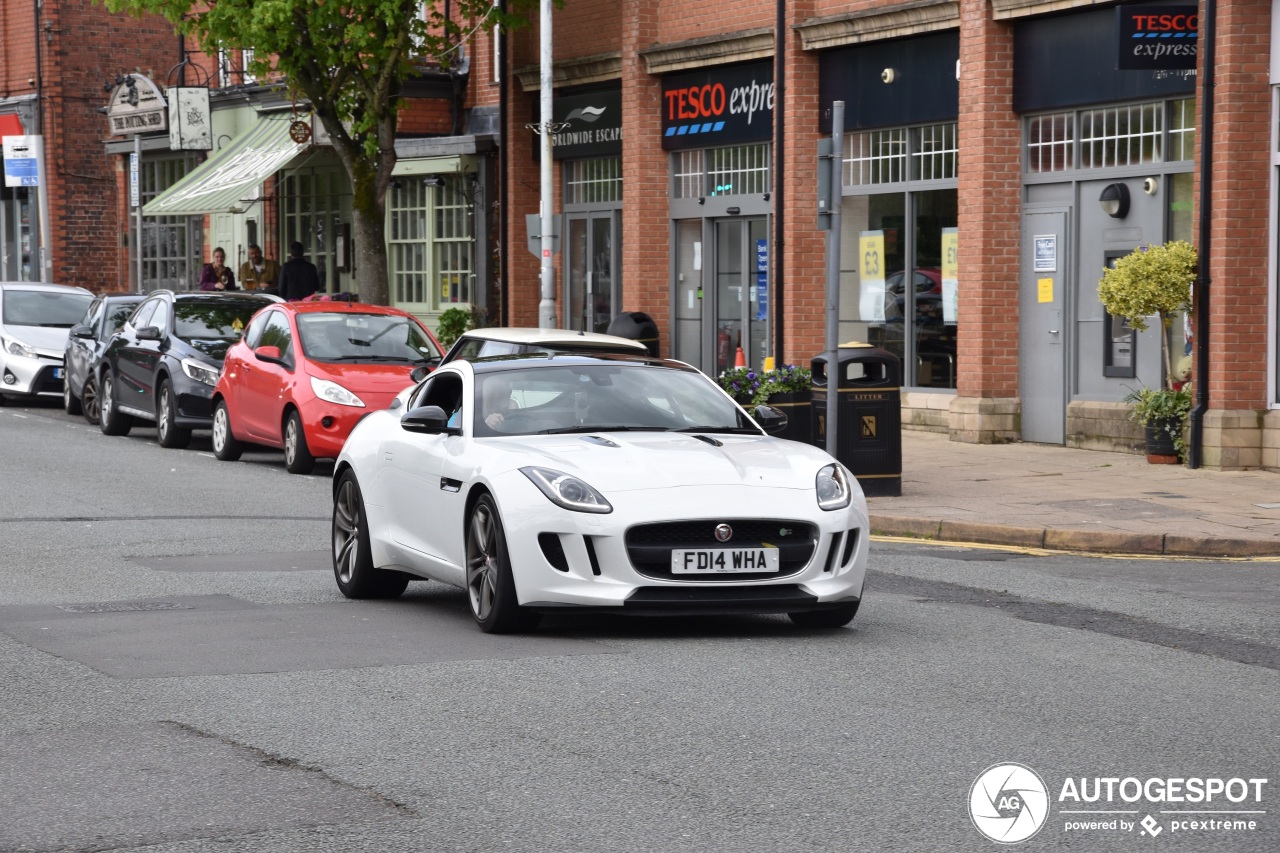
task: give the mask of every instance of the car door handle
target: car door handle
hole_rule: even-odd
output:
[[[462,481],[445,477],[441,477],[440,484],[440,488],[442,491],[453,492],[459,492],[462,485]]]

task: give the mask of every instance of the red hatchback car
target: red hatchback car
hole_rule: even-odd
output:
[[[411,373],[417,366],[437,364],[443,352],[433,335],[412,315],[394,308],[337,302],[276,303],[254,315],[241,339],[229,349],[213,395],[212,443],[216,457],[227,462],[239,459],[245,443],[284,449],[287,471],[298,474],[310,473],[317,458],[336,458],[353,427],[365,413],[387,407],[399,392],[412,384]]]

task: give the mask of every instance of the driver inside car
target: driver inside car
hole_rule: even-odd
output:
[[[519,408],[518,404],[511,396],[511,382],[505,377],[499,375],[486,378],[482,386],[481,393],[482,398],[481,409],[485,424],[491,428],[499,429],[506,419],[506,413]]]

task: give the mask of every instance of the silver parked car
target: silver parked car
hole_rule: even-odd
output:
[[[0,282],[0,404],[13,399],[44,397],[61,399],[65,374],[64,356],[70,328],[79,322],[93,298],[91,292],[83,288],[32,282]]]

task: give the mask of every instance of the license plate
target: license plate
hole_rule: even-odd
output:
[[[671,554],[671,573],[676,574],[704,574],[758,572],[779,572],[779,550],[773,547],[739,549],[697,549],[673,550]]]
[[[64,378],[65,372],[64,368],[53,368],[53,377],[56,379],[60,379]]]

